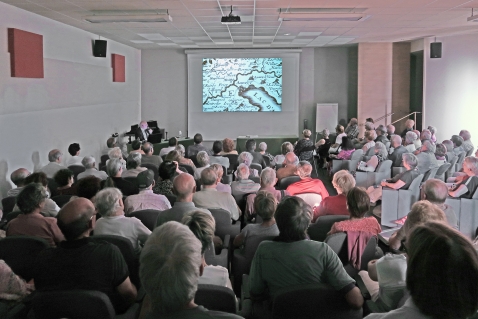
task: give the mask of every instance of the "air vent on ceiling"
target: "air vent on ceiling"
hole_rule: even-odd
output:
[[[280,8],[279,13],[279,21],[358,21],[362,20],[367,16],[363,13],[367,8]]]
[[[168,10],[160,10],[158,13],[158,10],[152,11],[144,10],[136,11],[93,11],[94,15],[86,16],[83,19],[91,23],[127,23],[131,22],[142,23],[165,22],[173,21],[172,17],[169,15]]]

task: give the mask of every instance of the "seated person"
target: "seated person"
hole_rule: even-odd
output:
[[[53,247],[64,240],[64,236],[58,227],[56,218],[50,217],[45,217],[40,214],[45,204],[46,194],[46,190],[41,184],[35,183],[31,183],[24,187],[24,188],[16,198],[17,205],[22,213],[8,223],[7,226],[6,236],[15,236],[22,235],[38,237],[46,240]]]
[[[374,172],[379,165],[379,164],[388,159],[388,153],[384,144],[380,142],[376,142],[374,146],[374,154],[366,163],[362,161],[358,163],[357,170],[358,171]]]
[[[178,144],[175,149],[178,153],[178,157],[177,159],[173,159],[173,161],[175,160],[180,164],[184,165],[188,165],[192,167],[195,172],[196,168],[196,167],[193,161],[189,158],[185,158],[185,150],[184,145],[180,144]]]
[[[252,164],[253,158],[252,154],[248,152],[241,152],[241,154],[239,154],[238,159],[236,165],[237,165],[234,169],[236,170],[238,165],[243,164],[244,164],[249,167],[250,174],[251,178],[254,177],[259,177],[258,170],[256,169],[251,169],[250,166]],[[235,172],[235,176],[237,176],[237,171],[236,171]]]
[[[250,175],[248,166],[243,163],[238,166],[237,173],[237,180],[231,183],[231,188],[232,194],[238,203],[243,198],[245,194],[255,193],[260,188],[260,184],[256,183],[249,178]]]
[[[356,118],[351,118],[345,130],[345,132],[351,141],[352,140],[356,138],[357,138],[358,134],[359,134],[358,121]]]
[[[434,152],[436,148],[429,140],[424,140],[421,147],[414,152],[418,160],[418,164],[417,168],[420,174],[424,174],[431,169],[435,168],[439,166],[435,156]]]
[[[111,187],[100,191],[96,194],[95,201],[96,211],[103,217],[96,221],[95,231],[95,235],[115,235],[127,238],[131,242],[136,253],[140,254],[141,247],[146,241],[151,232],[140,220],[134,217],[124,217],[124,206],[121,191],[116,188]]]
[[[153,132],[151,128],[148,127],[148,123],[145,121],[141,121],[138,126],[138,127],[135,132],[135,140],[138,141],[138,142],[147,140],[149,136]]]
[[[197,156],[199,152],[203,151],[207,153],[207,155],[212,155],[212,152],[208,149],[202,144],[203,140],[203,138],[201,134],[197,133],[198,134],[195,134],[193,139],[194,141],[194,145],[192,145],[188,146],[187,151],[187,157],[190,158]]]
[[[338,154],[338,153],[340,150],[340,146],[342,143],[342,138],[346,136],[349,136],[344,132],[344,128],[342,125],[338,124],[335,129],[336,134],[336,138],[335,143],[330,146],[329,150],[329,154]]]
[[[355,187],[355,180],[353,176],[346,170],[340,170],[334,174],[332,181],[332,186],[337,190],[338,195],[334,196],[329,196],[323,199],[318,207],[314,207],[314,216],[320,217],[326,215],[349,215],[347,207],[347,194],[349,190]]]
[[[111,187],[115,187],[119,189],[126,196],[137,194],[139,191],[136,185],[126,180],[121,177],[123,170],[123,165],[120,159],[113,158],[108,161],[107,166],[107,174],[110,176],[104,181],[102,181],[102,188]]]
[[[213,246],[213,242],[216,223],[211,214],[208,214],[202,211],[194,211],[185,215],[182,220],[182,223],[186,225],[201,242],[201,250],[203,266],[204,268],[203,273],[199,278],[198,284],[208,284],[226,287],[232,290],[232,286],[227,268],[220,266],[207,265],[204,256],[206,250]]]
[[[196,156],[197,160],[198,166],[195,171],[195,175],[194,176],[196,180],[199,180],[201,177],[201,173],[204,169],[209,167],[210,165],[209,156],[207,152],[205,151],[199,151]]]
[[[56,172],[67,167],[65,167],[60,164],[63,156],[63,155],[61,151],[57,149],[53,149],[48,153],[49,164],[46,165],[39,169],[39,171],[45,173],[48,179],[49,178],[53,178]]]
[[[298,157],[292,152],[290,152],[286,154],[285,159],[283,162],[283,167],[279,168],[277,171],[277,177],[279,180],[286,177],[293,176],[297,176],[298,174],[298,170],[297,172],[299,161]]]
[[[380,187],[376,187],[372,186],[367,189],[367,193],[368,193],[370,197],[371,203],[374,203],[381,199],[383,187],[391,188],[396,190],[400,189],[407,190],[414,179],[420,175],[419,171],[417,170],[418,160],[416,156],[412,153],[402,153],[402,166],[406,168],[406,171],[398,174],[391,179],[386,180],[381,182]]]
[[[283,166],[282,165],[285,159],[286,154],[292,152],[293,152],[294,146],[289,142],[285,142],[281,144],[281,154],[276,155],[274,158],[274,162],[275,162],[277,167],[279,168]]]
[[[74,166],[74,165],[78,166],[82,166],[82,163],[83,157],[80,157],[80,145],[77,143],[71,143],[68,148],[68,152],[72,157],[67,161],[66,166]]]
[[[371,314],[365,318],[372,319],[413,318],[469,318],[477,313],[478,301],[476,297],[478,289],[478,255],[470,241],[457,231],[442,223],[431,222],[413,229],[406,242],[408,257],[406,284],[411,296],[402,307],[387,313]]]
[[[144,151],[141,148],[141,141],[139,140],[135,140],[131,143],[132,151],[130,151],[130,154],[134,153],[138,153],[139,154],[144,155]]]
[[[469,152],[474,150],[474,146],[472,142],[471,141],[471,135],[469,131],[467,130],[461,130],[459,134],[459,136],[463,138],[463,142],[461,146],[462,146],[465,152]]]
[[[81,197],[86,198],[93,202],[94,204],[95,197],[97,193],[101,190],[101,180],[98,178],[94,176],[87,176],[79,181],[78,183],[77,192],[77,197]],[[70,201],[74,199],[74,197],[71,198]]]
[[[415,132],[411,131],[407,131],[405,135],[404,143],[404,147],[406,148],[409,153],[413,152],[417,149],[414,143],[417,139],[418,141],[418,136]]]
[[[221,156],[220,153],[221,153],[223,148],[222,143],[222,142],[218,140],[213,143],[213,147],[212,149],[213,155],[209,157],[209,160],[211,164],[217,163],[223,166],[227,169],[230,167],[229,158]]]
[[[7,197],[16,196],[18,195],[26,184],[25,185],[25,180],[30,174],[30,173],[27,169],[23,168],[19,168],[11,173],[10,177],[11,181],[18,187],[8,190],[7,195]]]
[[[115,147],[110,150],[109,149],[108,155],[109,159],[106,162],[106,166],[108,166],[109,161],[114,158],[120,160],[124,171],[125,169],[126,171],[126,161],[124,160],[128,155],[125,158],[120,148],[119,147]]]
[[[74,174],[71,170],[67,169],[61,169],[55,174],[54,179],[58,186],[56,190],[57,195],[76,195],[76,187],[77,186],[73,187],[72,186],[74,182]]]
[[[319,140],[315,145],[317,149],[316,151],[320,158],[319,161],[319,167],[322,168],[326,164],[327,158],[329,155],[329,150],[331,146],[332,145],[330,141],[329,136],[330,133],[328,129],[324,129],[322,132],[322,139]],[[342,140],[343,142],[343,137]]]
[[[135,195],[131,195],[127,197],[124,203],[124,210],[126,214],[130,214],[136,211],[151,209],[162,211],[172,208],[169,201],[164,195],[154,194],[152,189],[155,184],[153,171],[149,170],[149,169],[138,174],[137,179],[139,191],[139,194]]]
[[[428,128],[427,128],[430,132],[431,136],[430,137],[430,141],[434,144],[436,144],[437,139],[436,138],[436,134],[437,130],[436,127],[432,126],[428,126]]]
[[[245,146],[246,152],[250,153],[251,154],[253,158],[252,163],[260,164],[263,170],[266,166],[265,162],[262,155],[258,152],[255,151],[256,147],[256,141],[253,139],[248,139],[246,142]]]
[[[375,146],[375,140],[377,137],[377,135],[375,131],[373,130],[368,130],[370,131],[366,131],[364,135],[364,140],[365,142],[362,147],[361,147],[364,153],[365,155],[369,149]]]
[[[447,150],[445,146],[443,144],[439,143],[440,144],[436,144],[435,156],[438,165],[442,165],[447,162],[446,160],[446,156]]]
[[[228,184],[224,184],[221,182],[224,172],[223,166],[219,164],[212,164],[211,166],[215,171],[217,175],[217,185],[216,187],[217,191],[221,192],[225,192],[231,194],[232,194],[231,186]]]
[[[275,213],[275,217],[279,232],[279,236],[273,241],[263,241],[259,246],[252,261],[249,280],[250,293],[252,298],[267,296],[273,299],[280,288],[315,283],[327,283],[342,294],[349,305],[354,308],[360,308],[363,303],[363,298],[353,279],[347,273],[338,257],[326,243],[308,240],[306,231],[309,225],[312,212],[312,208],[299,197],[287,197],[279,203]]]
[[[463,149],[462,145],[464,141],[462,137],[457,135],[453,135],[450,140],[452,141],[453,145],[453,152],[457,157],[460,153],[464,152],[464,147]]]
[[[177,162],[166,160],[160,164],[158,172],[159,176],[158,180],[153,188],[153,192],[156,194],[169,195],[173,195],[173,181],[175,177],[179,174],[178,166]]]
[[[329,196],[329,194],[323,183],[320,179],[313,179],[311,176],[312,170],[312,166],[309,162],[305,161],[300,161],[297,170],[299,176],[301,180],[292,184],[287,187],[287,190],[291,196],[292,195],[308,193],[314,193],[320,195],[322,198],[322,200]]]
[[[28,295],[35,290],[34,283],[26,283],[24,279],[21,278],[13,272],[13,270],[8,266],[4,260],[0,259],[0,304],[4,306],[0,306],[0,315],[3,318],[10,318],[7,313],[11,310],[22,301],[22,299]]]
[[[453,142],[450,140],[445,140],[441,143],[447,148],[446,155],[447,162],[451,162],[456,156],[454,152],[453,151]]]
[[[262,141],[259,145],[259,153],[262,154],[263,157],[267,157],[267,158],[269,161],[269,167],[275,167],[276,163],[274,161],[274,156],[268,152],[267,151],[267,143],[263,142]]]
[[[82,161],[82,165],[85,167],[85,171],[78,174],[77,176],[77,180],[79,180],[88,176],[94,176],[101,179],[102,180],[106,180],[108,176],[106,172],[97,170],[95,166],[95,158],[92,156],[85,156]]]
[[[391,144],[390,151],[388,157],[388,159],[392,161],[392,167],[398,167],[402,166],[402,154],[407,153],[408,153],[408,151],[405,147],[401,145],[402,141],[400,136],[398,135],[392,135],[391,138]]]
[[[220,155],[224,155],[229,154],[238,155],[238,153],[234,148],[234,142],[233,140],[229,138],[226,138],[222,141],[223,145],[223,151],[220,152]]]
[[[414,145],[416,150],[421,149],[419,148],[423,145],[422,144],[420,137],[421,135],[420,131],[416,130],[413,130],[414,134],[415,133],[417,137],[413,142]]]
[[[377,136],[375,140],[375,142],[381,142],[386,145],[387,142],[389,142],[389,140],[387,137],[387,130],[384,125],[379,125],[376,129],[375,131]]]
[[[368,266],[368,271],[360,271],[359,274],[362,278],[378,311],[389,311],[397,308],[398,303],[406,293],[406,284],[405,284],[407,265],[407,259],[405,254],[388,254],[378,260],[372,260]],[[406,238],[414,227],[433,221],[440,222],[446,222],[445,214],[437,207],[428,201],[424,200],[415,203],[412,208],[404,225],[400,230],[392,235],[389,240],[390,248],[398,250]]]
[[[159,155],[160,157],[165,156],[170,152],[170,151],[175,150],[176,146],[178,145],[178,141],[176,137],[171,137],[168,142],[168,147],[165,147],[161,149]]]
[[[294,148],[294,152],[299,158],[299,160],[302,160],[309,161],[313,159],[313,156],[314,144],[312,140],[310,140],[310,136],[312,135],[311,131],[307,129],[306,128],[303,132],[303,136],[304,138],[298,141]]]
[[[372,138],[371,141],[375,140],[376,136],[375,128],[373,123],[369,121],[366,121],[364,125],[365,129],[364,136],[363,138],[357,138],[351,141],[353,142],[356,149],[363,148],[364,145],[370,141],[370,138]],[[369,146],[367,149],[370,148]]]
[[[339,232],[345,232],[352,231],[369,233],[373,235],[376,235],[381,232],[381,227],[376,218],[372,216],[370,217],[364,217],[365,213],[367,213],[370,207],[370,199],[366,191],[358,187],[353,187],[347,194],[347,205],[350,216],[351,219],[334,223],[328,234],[329,235]]]
[[[65,205],[58,215],[58,225],[66,240],[61,243],[59,247],[46,249],[40,252],[35,262],[34,275],[35,287],[39,291],[74,290],[74,289],[97,290],[103,292],[109,297],[117,313],[122,313],[134,302],[137,294],[136,287],[131,283],[128,272],[128,268],[120,251],[115,245],[105,242],[98,243],[89,240],[89,236],[95,225],[95,208],[91,201],[84,198],[77,198]]]
[[[141,161],[142,155],[139,153],[134,152],[136,153],[130,153],[126,161],[126,168],[127,170],[122,171],[121,177],[125,178],[126,177],[135,177],[141,172],[147,170],[147,168],[145,167],[141,167]]]
[[[340,150],[338,154],[331,154],[328,156],[332,159],[349,160],[350,160],[352,154],[355,150],[355,149],[350,139],[346,136],[345,136],[343,137],[342,138],[342,142],[340,145]]]
[[[395,133],[395,126],[391,124],[390,124],[388,125],[387,126],[387,137],[390,141],[392,135],[396,134]]]
[[[150,142],[146,142],[141,147],[144,153],[141,158],[141,164],[150,164],[155,166],[156,167],[160,167],[158,166],[162,163],[162,159],[159,155],[154,155],[154,150],[153,146]]]
[[[261,224],[249,224],[244,227],[239,235],[236,236],[233,243],[235,247],[239,247],[247,245],[247,239],[253,236],[267,237],[272,236],[279,236],[279,231],[274,216],[277,206],[277,200],[273,194],[266,191],[259,191],[254,199],[254,212],[263,219]]]
[[[458,181],[456,185],[452,187],[449,191],[449,195],[453,197],[468,198],[472,198],[475,192],[478,187],[478,158],[470,156],[465,158],[463,164],[463,170],[466,175],[462,179]]]
[[[158,318],[215,318],[232,319],[241,317],[231,314],[214,311],[208,311],[205,307],[194,304],[194,299],[200,275],[204,272],[204,261],[201,253],[202,245],[188,227],[179,223],[171,221],[156,229],[150,237],[144,248],[140,258],[140,277],[147,295],[143,305],[143,311],[148,314],[147,319]]]

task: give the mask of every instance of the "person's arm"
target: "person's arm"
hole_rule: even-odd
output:
[[[241,247],[244,242],[245,238],[247,234],[247,229],[243,229],[240,234],[235,237],[233,243],[234,247]]]
[[[58,244],[59,243],[62,241],[66,240],[65,239],[63,234],[57,225],[56,219],[55,218],[54,223],[51,224],[51,228],[52,238],[54,242]]]
[[[138,239],[142,246],[145,243],[151,233],[151,232],[139,219],[133,218],[136,219],[136,227],[135,231]]]
[[[399,179],[398,181],[394,183],[386,182],[381,182],[381,186],[388,187],[396,190],[401,188],[402,187],[406,184],[405,182]]]
[[[354,287],[354,288],[349,291],[349,292],[345,294],[345,298],[350,307],[357,309],[361,308],[364,302],[363,296],[362,295],[358,287]]]
[[[129,277],[127,277],[121,284],[116,287],[117,292],[119,293],[128,304],[132,304],[134,303],[137,296],[137,290],[133,283],[131,282]]]
[[[390,248],[395,250],[399,250],[401,246],[401,242],[405,237],[405,233],[403,225],[399,230],[392,234],[389,239],[389,246]]]
[[[468,192],[468,187],[467,189],[466,185],[463,184],[454,190],[450,190],[449,193],[449,195],[452,197],[459,197],[463,195]]]

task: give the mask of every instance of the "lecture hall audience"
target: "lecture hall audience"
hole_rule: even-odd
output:
[[[77,176],[77,180],[79,180],[88,176],[94,176],[102,180],[106,180],[108,176],[106,172],[97,170],[95,166],[95,158],[92,156],[85,156],[81,162],[84,167],[85,167],[85,171],[78,174]]]
[[[50,151],[48,155],[49,163],[41,168],[39,171],[45,173],[48,179],[49,178],[53,178],[56,172],[57,172],[61,169],[67,168],[60,164],[62,159],[63,155],[61,151],[57,149],[54,149]]]

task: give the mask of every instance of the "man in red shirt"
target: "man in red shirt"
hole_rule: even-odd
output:
[[[318,194],[322,196],[322,200],[330,195],[320,179],[314,179],[310,177],[312,170],[312,166],[309,162],[305,161],[300,161],[298,167],[297,171],[301,180],[290,185],[286,190],[292,195],[308,193],[313,193]]]

